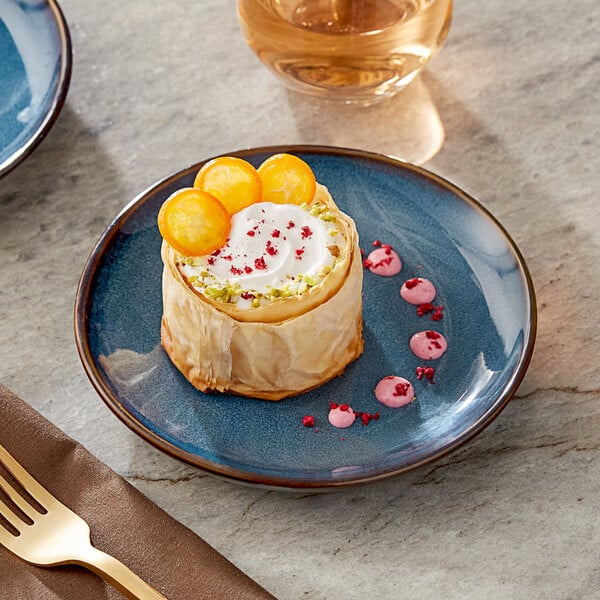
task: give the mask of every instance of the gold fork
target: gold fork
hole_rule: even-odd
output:
[[[18,509],[23,513],[30,523],[0,499],[0,514],[16,531],[12,532],[0,522],[0,544],[25,561],[40,567],[50,567],[68,564],[80,565],[91,570],[103,578],[131,600],[167,600],[163,596],[115,558],[93,547],[91,543],[89,526],[84,520],[64,505],[43,487],[0,445],[0,462],[23,488],[44,510],[41,511],[28,501],[0,474],[0,488]]]

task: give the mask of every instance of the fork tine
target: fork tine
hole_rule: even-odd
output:
[[[19,533],[25,524],[23,520],[20,519],[7,505],[4,501],[0,499],[0,515],[13,526]],[[7,530],[2,527],[2,529]]]
[[[21,494],[17,492],[13,486],[0,474],[0,487],[17,507],[27,516],[32,520],[41,514],[38,510],[25,500]]]
[[[46,507],[56,502],[55,498],[29,474],[0,443],[0,461],[22,486],[41,506]]]

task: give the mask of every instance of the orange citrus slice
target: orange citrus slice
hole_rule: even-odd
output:
[[[194,187],[212,194],[222,203],[231,215],[252,204],[261,201],[262,193],[262,183],[254,166],[242,159],[231,157],[219,157],[208,162],[199,170],[194,182]]]
[[[164,202],[159,211],[158,218],[159,231],[166,242],[179,252],[187,256],[199,256],[208,254],[220,248],[226,243],[231,225],[229,213],[217,198],[203,191],[192,188],[184,188],[174,193]]]
[[[316,187],[315,175],[309,165],[296,156],[288,154],[276,154],[265,160],[257,170],[262,180],[263,192],[263,201],[283,204],[287,203],[300,205],[305,203],[310,204],[314,198]]]

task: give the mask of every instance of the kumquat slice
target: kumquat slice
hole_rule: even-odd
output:
[[[158,218],[158,224],[159,230],[164,240],[180,253],[186,256],[200,256],[208,254],[220,248],[226,243],[231,225],[230,215],[219,200],[206,192],[193,188],[184,188],[174,193],[164,202],[159,211]]]
[[[252,204],[262,200],[262,182],[254,166],[242,159],[234,157],[219,157],[208,162],[199,170],[194,182],[194,187],[212,194],[222,203],[231,215]]]
[[[301,159],[291,154],[276,154],[265,160],[257,170],[262,180],[263,190],[263,201],[284,204],[310,204],[314,198],[316,190],[316,180],[312,169]]]

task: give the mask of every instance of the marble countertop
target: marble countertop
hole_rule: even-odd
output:
[[[446,45],[418,80],[394,99],[365,110],[327,106],[286,91],[247,49],[240,34],[233,0],[179,0],[163,3],[61,0],[73,39],[74,67],[68,99],[51,133],[27,160],[0,180],[0,381],[203,538],[280,599],[405,598],[412,600],[495,598],[565,600],[600,598],[600,554],[598,516],[600,509],[600,327],[595,318],[600,290],[599,133],[600,63],[598,59],[600,10],[597,0],[580,0],[575,8],[557,0],[491,2],[459,1]],[[539,318],[537,342],[530,368],[515,397],[497,419],[474,440],[438,462],[387,481],[332,493],[286,493],[242,486],[210,477],[157,451],[119,422],[101,401],[83,372],[73,338],[73,305],[78,279],[91,248],[120,208],[155,181],[196,161],[224,152],[255,146],[298,143],[346,146],[390,154],[423,164],[469,192],[497,217],[518,244],[529,266],[537,293]]]

